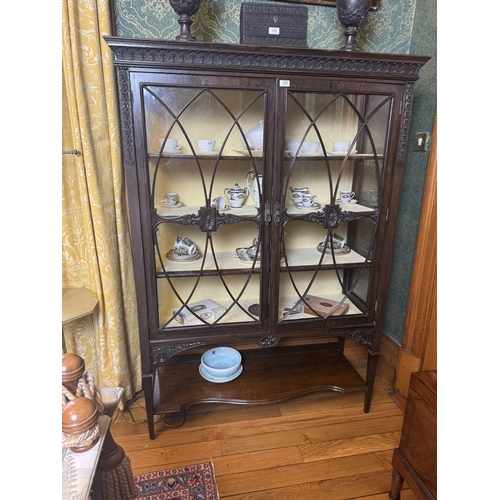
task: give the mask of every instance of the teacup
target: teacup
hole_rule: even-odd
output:
[[[300,153],[307,154],[313,154],[318,153],[320,147],[320,143],[318,142],[305,141],[302,146],[300,150]]]
[[[226,207],[226,203],[224,197],[220,196],[218,197],[213,199],[212,202],[212,206],[220,210],[224,209]]]
[[[196,140],[198,151],[203,152],[213,152],[214,150],[216,141],[214,140]]]
[[[197,251],[197,247],[189,238],[177,236],[175,242],[173,250],[174,254],[181,255],[194,255]]]
[[[356,192],[348,190],[343,190],[341,191],[340,192],[340,202],[343,203],[347,203],[351,201],[354,197]]]
[[[287,148],[290,153],[294,155],[297,154],[301,141],[300,139],[293,139],[287,141]]]
[[[331,241],[328,236],[325,236],[323,243],[328,249],[334,248],[335,249],[340,249],[344,247],[345,243],[345,242],[344,238],[336,233],[335,232],[332,236]]]
[[[302,196],[302,205],[306,207],[313,206],[317,198],[317,196],[311,193],[304,193]]]
[[[164,193],[165,198],[168,206],[175,206],[178,202],[178,194],[174,192],[167,192],[169,193]]]
[[[163,145],[164,150],[167,151],[177,151],[181,149],[182,145],[181,141],[177,139],[170,138],[165,140],[164,138],[160,138],[159,137],[158,142],[160,149]]]
[[[351,141],[333,141],[332,144],[334,152],[348,152],[349,149],[351,144]]]
[[[308,187],[301,187],[295,188],[291,187],[289,188],[290,192],[290,197],[294,204],[298,204],[302,203],[303,195],[303,194],[308,192]]]

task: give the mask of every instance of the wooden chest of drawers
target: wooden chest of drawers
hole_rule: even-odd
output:
[[[389,496],[390,500],[399,500],[402,486],[405,481],[419,500],[432,500],[437,498],[437,371],[413,372],[410,381],[410,385],[399,448],[395,449],[392,462],[393,468],[393,478],[391,490]]]

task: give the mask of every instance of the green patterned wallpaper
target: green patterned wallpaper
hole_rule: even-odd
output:
[[[410,138],[417,132],[431,132],[436,108],[436,32],[437,4],[436,0],[382,0],[379,11],[370,12],[360,29],[356,40],[363,50],[372,52],[405,53],[434,56],[420,72],[421,79],[416,83]],[[400,344],[402,339],[420,211],[428,153],[408,151],[396,237],[384,331]],[[172,9],[167,0],[115,0],[116,36],[161,39],[174,39],[179,33],[178,17]],[[239,25],[241,0],[201,0],[200,8],[193,18],[191,33],[201,42],[239,43]],[[338,20],[336,8],[308,4],[308,48],[338,50],[344,43],[343,29]],[[270,1],[262,3],[277,3]]]
[[[381,0],[381,8],[375,12],[370,11],[358,34],[357,41],[363,50],[380,52],[409,53],[416,0]],[[133,37],[172,39],[179,34],[178,16],[174,13],[167,0],[115,0],[116,27],[118,36]],[[200,42],[239,43],[239,27],[241,0],[201,0],[199,11],[193,16],[192,33]],[[308,5],[308,44],[309,48],[330,49],[339,49],[344,43],[343,29],[338,20],[336,8]],[[259,2],[267,3],[280,4],[276,2]]]

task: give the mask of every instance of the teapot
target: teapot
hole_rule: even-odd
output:
[[[247,187],[250,193],[253,197],[256,203],[256,207],[260,207],[259,185],[260,187],[260,192],[263,193],[263,186],[262,182],[263,174],[259,173],[255,174],[256,173],[252,170],[247,173],[246,180]]]
[[[252,150],[263,151],[264,121],[261,120],[258,125],[255,126],[246,132],[245,135],[248,145]]]
[[[250,190],[246,187],[241,189],[237,183],[231,188],[225,188],[224,195],[232,208],[240,208],[248,196]]]

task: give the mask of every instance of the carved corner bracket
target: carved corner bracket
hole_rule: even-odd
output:
[[[363,328],[365,329],[347,330],[331,330],[326,332],[326,335],[331,336],[350,338],[362,345],[371,346],[374,332],[373,328]]]
[[[173,356],[181,351],[201,346],[206,345],[206,341],[200,341],[194,342],[181,344],[156,346],[152,346],[151,348],[152,364],[155,365],[164,364]]]

